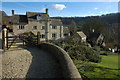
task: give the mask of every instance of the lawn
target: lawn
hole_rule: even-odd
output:
[[[118,63],[118,58],[119,60],[120,55],[114,54],[106,56],[104,56],[102,54],[101,58],[102,56],[102,61],[99,63],[94,63],[92,64],[97,64],[99,66],[108,68],[117,69],[120,67],[120,65]]]
[[[112,80],[120,80],[120,75],[117,73],[120,71],[120,67],[117,66],[119,66],[118,61],[119,58],[117,57],[120,57],[120,55],[112,54],[113,55],[109,55],[107,56],[101,55],[102,59],[103,60],[99,63],[89,62],[85,62],[77,60],[74,61],[74,62],[80,73],[92,80],[97,80],[101,78],[103,79],[110,78]]]

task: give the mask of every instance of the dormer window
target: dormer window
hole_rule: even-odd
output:
[[[18,29],[24,29],[24,25],[19,25]]]
[[[40,14],[36,16],[37,20],[42,20],[42,18]]]
[[[52,25],[52,29],[57,29],[57,26]]]

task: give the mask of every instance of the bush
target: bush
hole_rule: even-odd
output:
[[[85,71],[94,71],[95,65],[91,64],[86,64],[82,66],[82,69]]]
[[[106,56],[110,53],[102,53],[99,55],[106,55]]]
[[[68,51],[69,54],[72,59],[74,59],[86,61],[96,62],[100,62],[101,61],[101,57],[99,57],[99,56],[96,51],[95,52],[92,48],[86,47],[88,46],[74,45],[76,46],[72,46]]]

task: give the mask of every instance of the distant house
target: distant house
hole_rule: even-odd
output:
[[[66,26],[63,27],[63,32],[64,38],[66,38],[70,36],[70,32],[68,27]]]
[[[100,33],[96,32],[92,32],[94,33],[90,34],[89,38],[88,36],[88,41],[92,46],[97,45],[101,46],[105,46],[104,40],[104,36]]]
[[[104,47],[105,49],[110,51],[113,52],[119,52],[119,49],[115,44],[111,43],[106,43],[106,46]]]
[[[3,22],[0,24],[4,25],[3,24],[7,26],[11,29],[13,30],[11,31],[15,34],[13,35],[19,35],[23,33],[30,32],[34,33],[36,36],[38,31],[39,33],[40,31],[40,36],[41,40],[40,38],[41,41],[50,40],[60,40],[65,37],[63,31],[63,25],[61,20],[59,19],[51,19],[53,18],[49,17],[48,10],[47,8],[45,13],[35,12],[26,12],[26,15],[19,15],[14,13],[14,10],[12,10],[12,16],[3,16]]]
[[[86,42],[86,40],[87,36],[81,31],[78,31],[80,32],[76,32],[73,36],[75,42],[76,41],[78,43],[82,43]]]

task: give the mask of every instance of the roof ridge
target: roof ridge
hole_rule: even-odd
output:
[[[26,11],[26,13],[36,13],[45,14],[47,13],[35,12]]]

